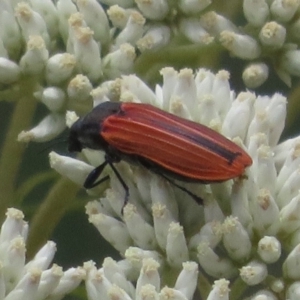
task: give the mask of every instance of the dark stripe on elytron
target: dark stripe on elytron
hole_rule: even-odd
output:
[[[241,155],[243,153],[237,152],[233,153],[233,152],[215,143],[208,139],[199,136],[192,133],[189,134],[186,130],[180,130],[180,128],[173,125],[170,125],[166,122],[161,123],[156,120],[152,123],[155,125],[161,125],[161,128],[166,129],[170,132],[188,139],[194,142],[215,153],[216,153],[227,160],[229,165],[231,165],[236,158],[237,157]],[[153,120],[149,120],[147,121],[151,121]]]

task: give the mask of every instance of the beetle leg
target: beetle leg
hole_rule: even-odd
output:
[[[178,188],[189,195],[190,196],[198,203],[196,204],[203,205],[203,199],[200,197],[196,195],[184,187],[183,187],[179,185],[174,181],[168,177],[161,173],[157,172],[157,174],[164,178],[166,180],[170,183]]]
[[[108,156],[107,158],[106,156],[107,162],[115,174],[119,181],[123,187],[125,191],[125,195],[124,204],[123,204],[121,212],[123,216],[123,210],[127,203],[128,203],[129,193],[129,189],[127,185],[118,171],[113,164],[113,163]]]
[[[104,177],[97,181],[96,181],[97,179],[101,174],[103,170],[108,163],[108,162],[106,159],[103,163],[90,172],[86,179],[84,183],[84,186],[86,189],[90,189],[100,184],[109,179],[109,177],[108,175]]]

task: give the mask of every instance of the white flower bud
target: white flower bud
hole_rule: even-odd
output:
[[[269,7],[266,0],[259,0],[261,1],[253,0],[244,0],[243,3],[243,9],[244,15],[248,22],[252,25],[256,27],[259,27],[263,25],[267,20],[269,16]]]
[[[214,282],[212,289],[209,294],[207,298],[207,300],[229,300],[229,291],[230,293],[229,284],[230,283],[228,280],[224,279],[220,279],[215,281]]]
[[[108,294],[108,298],[112,300],[114,299],[125,300],[132,300],[131,298],[123,289],[116,285],[112,285],[109,289],[107,293]]]
[[[21,58],[20,62],[20,66],[22,70],[23,73],[27,75],[35,75],[39,74],[43,72],[47,61],[49,56],[49,53],[45,46],[44,40],[43,40],[41,36],[29,36],[29,38],[27,42],[27,50]]]
[[[15,9],[15,13],[22,31],[23,38],[27,41],[28,41],[30,36],[34,35],[43,37],[42,38],[47,46],[47,49],[50,44],[50,38],[48,33],[46,24],[44,20],[39,13],[38,13],[31,9],[31,8],[28,4],[24,2],[19,2],[21,3],[18,3]]]
[[[273,158],[274,154],[270,147],[268,146],[262,145],[258,148],[257,153],[257,174],[258,188],[264,188],[269,189],[272,195],[275,191],[275,187],[274,182],[276,182],[277,175],[277,171],[274,164],[274,160]]]
[[[182,270],[178,276],[174,288],[184,294],[187,299],[193,299],[193,297],[195,290],[197,286],[198,274],[198,266],[195,262],[189,261],[182,263],[183,270],[182,268]]]
[[[129,247],[125,252],[125,257],[131,264],[135,269],[141,270],[144,259],[152,259],[156,261],[159,265],[164,266],[164,260],[162,256],[156,251],[148,251],[141,249],[137,247]]]
[[[156,239],[161,249],[166,249],[167,243],[167,241],[168,229],[172,221],[174,221],[174,220],[171,213],[170,212],[166,207],[166,206],[159,203],[155,203],[152,208],[153,219],[155,232]]]
[[[76,267],[78,268],[70,268],[64,272],[63,276],[60,280],[58,285],[54,290],[49,297],[53,298],[54,299],[61,299],[67,294],[68,294],[79,286],[83,279],[85,279],[86,273],[84,269],[80,267]]]
[[[14,62],[6,58],[2,57],[0,57],[0,83],[5,84],[10,84],[15,82],[19,80],[20,74],[20,67]]]
[[[81,74],[79,74],[71,80],[67,88],[67,90],[68,96],[71,101],[82,102],[90,101],[91,100],[90,96],[91,90],[92,92],[93,87],[91,83],[87,77]]]
[[[291,233],[299,229],[300,227],[300,195],[298,191],[298,195],[290,200],[291,199],[289,197],[289,202],[284,206],[280,212],[280,224],[281,230],[285,233]]]
[[[285,142],[281,144],[277,147],[277,151],[275,148],[275,156],[274,160],[278,163],[276,165],[278,170],[280,170],[276,180],[276,188],[277,188],[276,192],[280,191],[287,180],[292,173],[297,170],[300,164],[300,144],[296,141],[295,145],[291,145],[287,148],[286,149],[284,145],[289,143],[286,140]],[[279,167],[278,166],[279,154],[280,156],[282,155],[283,164]]]
[[[34,10],[40,14],[43,18],[47,26],[47,30],[49,33],[50,37],[54,39],[57,35],[58,31],[57,23],[58,25],[58,13],[55,5],[53,1],[49,0],[42,1],[36,0],[30,0],[33,10]]]
[[[94,168],[86,163],[83,162],[66,156],[62,156],[55,153],[56,152],[52,152],[49,154],[50,164],[51,168],[53,168],[60,174],[67,177],[77,184],[82,186],[86,179],[88,175]]]
[[[161,282],[160,281],[160,276],[158,270],[160,266],[159,263],[152,258],[145,258],[142,262],[142,266],[136,285],[136,294],[140,294],[141,292],[142,287],[148,284],[152,285],[155,289],[157,291],[159,291]]]
[[[222,224],[219,222],[214,221],[214,222],[205,223],[200,230],[200,232],[191,237],[189,241],[189,249],[193,251],[197,250],[198,245],[202,242],[207,242],[211,248],[213,248],[217,246],[221,241],[223,232],[222,229]]]
[[[286,50],[288,51],[284,52],[280,59],[280,65],[283,70],[283,71],[287,71],[290,75],[299,76],[300,76],[300,50]]]
[[[66,124],[68,128],[72,128],[71,127],[79,118],[74,111],[67,111],[66,114]],[[84,148],[83,150],[85,150]]]
[[[273,146],[277,145],[284,128],[285,124],[286,114],[287,98],[282,95],[278,93],[275,93],[272,97],[270,102],[268,104],[267,108],[269,112],[270,134],[269,146]]]
[[[125,273],[120,267],[117,262],[110,258],[110,257],[106,257],[108,258],[105,258],[103,264],[103,268],[104,274],[106,277],[111,283],[116,285],[123,289],[124,291],[132,297],[135,295],[135,289],[133,285],[130,281],[128,281],[125,275]]]
[[[220,43],[234,55],[242,59],[250,60],[255,59],[259,57],[261,53],[261,50],[259,45],[257,41],[253,38],[247,35],[238,34],[231,31],[222,31],[220,35]]]
[[[195,0],[180,0],[179,2],[179,6],[182,11],[186,14],[196,14],[202,11],[212,3],[212,0],[205,0],[201,1]]]
[[[250,262],[245,266],[243,266],[240,270],[240,276],[241,278],[246,284],[251,286],[256,285],[260,283],[267,277],[268,273],[267,267],[264,263],[257,261],[254,260]]]
[[[294,1],[284,0],[274,0],[271,5],[270,8],[271,13],[274,19],[275,19],[281,22],[287,22],[291,20],[297,11],[298,7],[299,7],[300,3],[298,0]]]
[[[230,257],[236,261],[248,259],[252,249],[252,245],[248,234],[239,221],[238,218],[232,216],[226,218],[223,224],[223,231],[224,229],[223,238],[223,243],[226,250]]]
[[[145,17],[151,20],[163,20],[169,11],[169,7],[168,2],[167,0],[144,1],[146,0],[135,0],[136,3],[138,7]]]
[[[236,181],[235,181],[232,187],[232,195],[229,197],[230,199],[231,214],[234,216],[238,217],[240,223],[246,228],[248,227],[248,224],[252,223],[252,217],[249,208],[249,199],[250,198],[246,188],[245,183],[238,180]],[[255,196],[257,191],[255,186],[255,188],[250,188],[251,194],[249,195]]]
[[[8,299],[33,299],[36,295],[40,281],[42,271],[39,269],[34,268],[25,273],[25,274],[14,288],[9,294]]]
[[[123,29],[125,27],[128,20],[132,11],[132,9],[125,9],[117,5],[111,5],[107,11],[107,14],[112,23],[114,27]]]
[[[57,248],[55,243],[51,241],[48,241],[36,254],[33,259],[26,264],[25,268],[28,270],[35,268],[37,268],[43,270],[47,269],[52,261],[56,252]]]
[[[145,20],[143,16],[138,12],[137,11],[133,11],[130,16],[126,24],[126,25],[116,38],[115,41],[115,48],[119,48],[122,44],[131,44],[133,47],[137,41],[141,38],[144,32],[144,28]]]
[[[204,29],[208,31],[208,33],[212,35],[213,36],[219,36],[219,34],[223,31],[228,30],[226,31],[234,32],[238,33],[239,31],[237,27],[228,19],[221,15],[219,15],[215,12],[214,11],[210,11],[205,14],[201,16],[200,21]]]
[[[161,291],[159,295],[159,299],[162,300],[186,300],[185,294],[184,296],[180,291],[168,287],[164,287]]]
[[[171,33],[169,27],[165,26],[152,26],[147,30],[145,34],[142,38],[138,40],[136,44],[140,51],[142,52],[146,50],[155,49],[161,47],[165,45],[169,42]]]
[[[300,278],[300,244],[298,244],[288,255],[285,261],[282,266],[283,276],[293,280],[299,280]]]
[[[157,290],[153,285],[149,284],[144,284],[138,291],[137,289],[136,296],[135,300],[159,300],[159,296]]]
[[[2,12],[0,7],[0,35],[3,45],[3,46],[9,55],[4,57],[15,57],[20,55],[20,53],[22,46],[22,38],[19,26],[18,25],[16,18],[14,16],[13,12],[9,13],[8,11],[2,10]],[[5,56],[1,54],[2,51],[0,50],[0,56]]]
[[[92,96],[93,100],[93,107],[95,107],[101,103],[105,102],[110,101],[109,97],[108,96],[108,90],[106,88],[100,87],[96,87],[98,88],[93,89],[90,94]]]
[[[103,268],[97,270],[95,266],[95,263],[91,261],[84,263],[84,269],[86,272],[86,276],[85,283],[87,294],[89,299],[99,299],[101,296],[101,299],[108,300],[107,292],[110,287],[111,287],[112,283],[108,280],[104,274],[104,272]]]
[[[152,250],[156,248],[156,242],[155,237],[154,228],[144,221],[141,216],[138,212],[135,206],[129,203],[124,207],[124,220],[128,230],[131,237],[134,241],[137,246],[143,249]]]
[[[187,19],[187,18],[180,20],[180,30],[190,41],[199,44],[197,43],[202,43],[206,45],[212,42],[213,42],[214,39],[203,27],[200,20],[192,18]]]
[[[55,264],[50,268],[42,272],[41,279],[38,289],[37,296],[38,298],[43,299],[49,296],[52,292],[59,284],[60,281],[64,274],[62,267],[59,266]]]
[[[93,32],[87,27],[78,27],[75,31],[73,38],[73,51],[75,58],[77,62],[78,71],[84,74],[92,81],[97,81],[102,75],[101,58],[100,51],[99,47],[97,43],[93,38]]]
[[[249,298],[251,300],[277,300],[278,298],[273,293],[268,290],[261,290],[259,291]]]
[[[299,196],[300,176],[300,169],[297,169],[291,174],[283,185],[279,192],[277,196],[277,200],[276,201],[279,207],[280,208],[284,207],[287,205],[291,204],[291,199]]]
[[[229,138],[233,138],[239,136],[242,140],[246,140],[245,139],[249,124],[252,113],[253,105],[256,99],[255,95],[249,92],[241,92],[233,102],[231,106],[224,119],[222,127],[222,132],[225,136]]]
[[[102,6],[95,0],[88,0],[90,1],[82,0],[77,0],[76,3],[79,9],[79,11],[83,14],[84,18],[84,19],[87,24],[93,31],[95,40],[100,42],[102,46],[108,44],[110,36],[109,35],[110,30],[108,21],[107,16]]]
[[[44,89],[39,97],[41,98],[41,102],[46,105],[46,106],[50,111],[55,112],[61,112],[66,102],[66,96],[64,90],[60,88],[56,87],[48,87]]]
[[[182,116],[182,109],[184,114],[184,115],[188,114],[188,118],[191,119],[192,113],[196,117],[198,117],[197,113],[194,108],[197,100],[197,87],[194,80],[193,73],[191,69],[186,68],[181,70],[177,75],[176,81],[173,87],[171,96],[167,110],[172,112],[177,115]]]
[[[103,72],[105,76],[111,79],[113,79],[122,75],[129,74],[133,69],[133,64],[136,57],[135,50],[130,44],[122,44],[119,49],[116,50],[106,55],[103,59]]]
[[[290,300],[298,300],[300,296],[300,283],[299,281],[295,281],[297,282],[292,283],[288,288],[286,292],[286,298]]]
[[[18,136],[18,141],[27,143],[31,141],[42,142],[49,141],[57,136],[61,133],[63,132],[66,127],[65,123],[65,119],[64,115],[60,114],[52,113],[47,116],[36,126],[28,131],[22,131]]]
[[[59,30],[61,35],[62,35],[64,42],[66,42],[69,36],[69,28],[68,21],[71,15],[77,12],[77,8],[73,2],[72,0],[58,0],[56,5],[58,13],[59,23]]]
[[[281,245],[277,238],[273,236],[264,236],[258,243],[258,245],[257,252],[260,257],[265,263],[270,264],[275,262],[280,258],[281,254]]]
[[[286,28],[276,22],[272,21],[265,24],[262,28],[259,34],[259,38],[262,44],[273,49],[277,49],[282,47],[285,41],[286,35]]]
[[[70,54],[66,53],[61,53],[63,54],[56,54],[49,58],[49,59],[46,66],[46,78],[49,84],[55,85],[60,84],[65,81],[71,78],[73,72],[76,64],[76,60],[74,56]]]
[[[132,245],[132,241],[125,224],[110,216],[101,213],[97,214],[89,215],[89,222],[93,224],[104,238],[116,249],[121,253],[124,254],[126,250]]]
[[[299,136],[292,138],[284,141],[274,147],[274,151],[275,155],[274,159],[276,163],[276,166],[278,170],[282,171],[281,168],[283,168],[285,163],[286,165],[286,169],[284,173],[284,181],[282,181],[283,184],[286,179],[287,179],[286,176],[291,174],[292,173],[290,170],[294,171],[294,170],[298,168],[297,160],[300,154],[300,137]],[[293,167],[289,168],[291,163],[293,163]],[[293,162],[295,161],[295,165]]]
[[[25,241],[22,236],[17,236],[9,241],[6,245],[1,245],[1,253],[2,251],[1,259],[2,265],[5,271],[6,279],[14,285],[24,276],[24,268],[26,256],[26,250]]]
[[[142,37],[144,30],[145,19],[139,12],[135,11],[133,11],[130,16],[125,27],[124,28],[115,39],[115,48],[119,48],[122,44],[127,43],[128,43],[134,46],[137,41]]]
[[[279,210],[278,206],[269,190],[263,188],[258,191],[257,199],[253,204],[252,210],[253,220],[253,224],[256,229],[261,233],[265,233],[270,235],[274,234],[274,236],[277,232],[280,224],[279,219]]]
[[[258,96],[255,103],[255,115],[250,124],[248,130],[248,141],[250,137],[258,133],[266,133],[268,140],[268,146],[275,146],[277,143],[284,127],[286,112],[286,98],[276,92],[271,99],[267,96]]]
[[[180,223],[171,222],[173,223],[170,223],[167,237],[166,252],[167,260],[170,266],[176,267],[180,267],[182,263],[188,260],[189,259],[189,255],[187,246],[183,230],[183,227],[178,224]]]
[[[208,244],[207,242],[201,242],[198,247],[197,251],[198,251],[197,257],[199,262],[201,266],[205,271],[208,275],[219,278],[222,277],[229,278],[236,275],[238,271],[237,269],[231,261],[227,258],[222,258],[218,256]]]
[[[134,75],[129,75],[127,76],[123,76],[121,82],[121,95],[128,91],[132,92],[135,96],[135,98],[144,100],[143,101],[143,103],[147,103],[153,105],[158,106],[157,100],[154,93],[138,76]]]
[[[273,278],[271,281],[270,285],[270,289],[275,293],[277,294],[281,293],[285,290],[286,286],[285,282],[283,278]]]
[[[269,70],[268,66],[264,63],[252,63],[246,67],[243,72],[242,76],[244,83],[248,88],[253,89],[254,89],[261,86],[268,78],[269,74]]]
[[[25,228],[28,224],[23,221],[24,217],[24,216],[23,212],[17,209],[13,208],[8,208],[6,213],[6,217],[1,227],[0,236],[0,245],[2,249],[2,250],[7,246],[10,241],[19,236],[24,237],[22,238],[26,239],[26,232]]]

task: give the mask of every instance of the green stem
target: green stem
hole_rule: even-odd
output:
[[[59,180],[49,192],[47,196],[43,201],[42,204],[36,213],[35,213],[30,225],[30,229],[28,238],[27,243],[27,255],[29,259],[34,256],[37,251],[40,247],[44,245],[51,235],[54,229],[63,216],[66,211],[70,206],[71,203],[74,199],[80,187],[75,184],[66,178],[63,178]]]
[[[144,78],[147,78],[150,83],[153,81],[158,82],[160,78],[158,70],[165,66],[171,65],[178,69],[183,68],[189,67],[195,69],[200,67],[213,68],[218,64],[219,59],[222,48],[218,44],[214,43],[207,45],[198,45],[194,44],[186,45],[175,45],[176,41],[174,43],[168,46],[157,51],[146,51],[141,55],[137,59],[135,63],[135,72]],[[152,77],[148,79],[149,75],[149,71],[152,74]],[[153,72],[155,75],[157,76],[153,76]]]
[[[8,129],[1,153],[0,160],[0,189],[1,193],[0,210],[0,221],[2,221],[6,211],[9,206],[13,205],[15,193],[15,185],[20,165],[21,164],[26,145],[17,142],[17,136],[21,131],[30,127],[37,103],[33,96],[32,97],[34,91],[35,83],[25,79],[20,86],[20,91],[22,90],[23,95],[19,95],[19,99],[17,99]]]

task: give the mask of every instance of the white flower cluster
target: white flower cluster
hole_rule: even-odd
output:
[[[300,141],[298,137],[278,144],[284,125],[286,113],[286,98],[279,94],[272,96],[257,96],[249,92],[243,92],[236,96],[234,92],[230,90],[228,80],[229,74],[224,70],[215,75],[201,68],[195,75],[190,69],[181,70],[178,74],[174,69],[166,68],[161,71],[163,78],[162,86],[157,85],[154,93],[137,76],[125,76],[116,82],[105,84],[105,87],[118,85],[120,100],[137,102],[141,100],[184,117],[204,124],[220,132],[246,149],[253,159],[253,164],[246,172],[247,178],[227,181],[223,183],[207,185],[188,184],[186,187],[204,199],[204,207],[197,205],[190,197],[146,170],[123,163],[118,164],[119,170],[129,187],[130,200],[121,215],[124,198],[124,190],[116,177],[111,176],[111,188],[107,192],[106,197],[89,203],[86,208],[89,219],[103,236],[110,243],[127,259],[138,256],[140,266],[142,258],[151,258],[159,263],[162,279],[169,269],[178,270],[184,262],[193,260],[199,264],[203,273],[218,280],[213,286],[208,299],[229,299],[240,299],[238,296],[251,294],[253,300],[263,296],[267,299],[279,299],[282,292],[290,299],[296,299],[300,289],[300,269],[298,265],[300,249],[300,232],[299,155]],[[60,156],[52,152],[50,158],[52,166],[62,174],[82,185],[92,168],[101,163],[101,158],[96,159],[97,152],[85,148],[84,153],[90,164],[67,157]],[[207,291],[207,286],[200,281],[198,288],[200,292]],[[241,292],[240,286],[232,283],[241,279],[245,284]],[[97,186],[90,192],[95,194],[99,193]],[[233,284],[230,293],[229,282]]]
[[[67,294],[77,287],[85,277],[86,273],[83,268],[71,268],[65,271],[59,266],[54,263],[50,269],[49,267],[56,251],[55,243],[50,241],[41,248],[37,253],[34,258],[26,263],[25,260],[26,249],[25,244],[28,232],[28,224],[23,220],[24,216],[22,212],[13,208],[7,209],[6,219],[1,227],[0,236],[0,300],[17,300],[40,299],[57,300],[61,299]]]
[[[244,70],[243,79],[247,86],[253,88],[261,85],[268,78],[268,67],[264,60],[276,61],[275,69],[281,78],[290,85],[292,75],[300,76],[298,44],[299,40],[297,12],[299,8],[299,0],[243,0],[244,14],[248,22],[242,30],[219,13],[209,10],[213,0],[194,1],[181,0],[171,6],[168,0],[136,1],[101,1],[102,5],[95,0],[70,0],[46,1],[30,0],[21,2],[4,0],[0,4],[0,85],[16,92],[27,79],[25,86],[32,88],[28,92],[45,105],[51,112],[32,130],[20,132],[19,141],[48,141],[60,134],[66,127],[63,113],[68,109],[84,112],[91,104],[91,92],[94,85],[105,80],[132,73],[136,56],[136,47],[142,53],[146,50],[158,48],[171,43],[173,38],[182,34],[194,43],[205,46],[214,42],[219,42],[234,55],[242,59],[254,61]],[[14,99],[15,93],[4,93],[5,99],[10,98]],[[50,132],[44,128],[51,128]]]
[[[87,272],[86,287],[89,300],[107,299],[114,299],[127,300],[134,299],[138,300],[147,299],[159,299],[164,300],[169,299],[188,300],[192,300],[197,283],[198,267],[195,262],[185,262],[181,271],[178,275],[172,274],[172,277],[177,277],[173,288],[165,286],[161,289],[161,278],[159,272],[160,264],[146,253],[133,249],[129,249],[124,260],[117,262],[110,258],[105,259],[102,268],[96,269],[93,262],[89,262],[85,263],[84,267]],[[132,280],[136,282],[135,287],[132,283]]]

